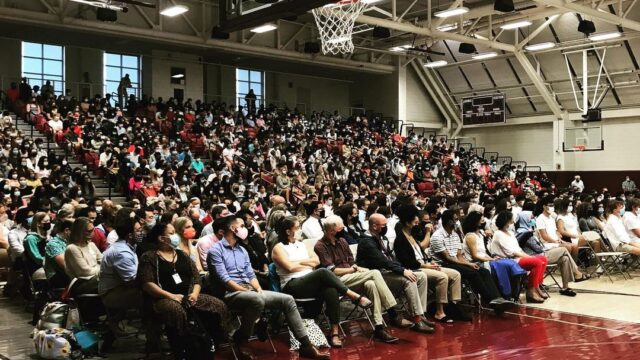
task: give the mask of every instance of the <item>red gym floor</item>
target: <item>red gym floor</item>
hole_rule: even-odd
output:
[[[331,349],[331,360],[402,360],[425,359],[543,359],[565,360],[572,359],[638,359],[638,354],[632,349],[640,349],[640,324],[615,321],[577,315],[525,308],[521,308],[518,312],[498,317],[489,312],[476,316],[473,322],[448,325],[437,325],[437,333],[430,335],[424,335],[405,330],[393,330],[393,334],[401,339],[400,343],[390,345],[369,341],[365,335],[356,335],[360,327],[351,328],[353,335],[346,339],[344,349]],[[285,341],[279,338],[273,340],[279,353],[273,354],[268,343],[251,342],[256,355],[260,354],[259,359],[296,359],[298,354],[289,352]]]

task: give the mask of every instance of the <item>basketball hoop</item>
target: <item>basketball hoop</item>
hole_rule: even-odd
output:
[[[319,30],[323,54],[331,54],[335,55],[340,54],[352,53],[354,49],[352,37],[355,21],[363,12],[367,5],[366,1],[362,0],[344,0],[338,2],[326,5],[312,10],[317,26]]]
[[[581,152],[585,151],[586,147],[585,145],[574,145],[573,148],[575,152]]]

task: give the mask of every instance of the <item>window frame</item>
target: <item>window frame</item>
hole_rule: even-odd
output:
[[[103,79],[104,83],[103,86],[104,92],[103,97],[107,94],[116,93],[116,98],[113,100],[117,100],[117,87],[119,86],[120,81],[125,74],[130,74],[130,77],[134,72],[136,75],[137,81],[131,80],[132,88],[127,92],[136,96],[136,98],[140,98],[142,86],[142,57],[138,55],[122,53],[113,53],[105,51],[103,55]],[[123,57],[132,57],[136,58],[137,66],[136,68],[124,65]],[[119,73],[117,80],[112,80],[109,76],[109,69],[117,69]],[[117,56],[119,59],[119,65],[111,65],[108,60],[109,56]],[[113,89],[113,91],[109,91],[109,87]]]
[[[31,87],[38,85],[41,90],[47,81],[51,81],[54,89],[54,94],[59,95],[66,95],[65,70],[65,47],[61,45],[23,41],[21,43],[21,77],[26,77]],[[60,75],[45,73],[45,62],[52,62],[59,63],[60,71]],[[31,45],[40,46],[40,55],[26,54],[25,48]],[[49,56],[50,52],[48,50],[45,54],[45,47],[50,47],[59,48],[60,52],[60,58]],[[27,69],[25,60],[38,61],[40,66],[39,70],[31,68]]]
[[[261,70],[241,68],[236,68],[236,98],[235,103],[236,107],[242,105],[243,107],[246,106],[244,99],[250,89],[254,90],[256,97],[256,107],[259,107],[264,104],[265,94],[265,72]],[[252,77],[252,73],[259,73],[260,77],[259,81],[254,80]],[[246,92],[240,92],[240,84],[246,84],[247,88]],[[241,80],[241,72],[246,72],[246,80]],[[256,91],[257,87],[260,90],[259,95]]]

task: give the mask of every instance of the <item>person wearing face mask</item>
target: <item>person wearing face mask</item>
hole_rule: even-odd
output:
[[[577,247],[570,243],[565,242],[561,240],[561,236],[557,228],[556,221],[557,215],[555,212],[555,200],[553,196],[549,195],[541,200],[538,205],[538,209],[542,209],[541,213],[536,219],[536,224],[540,238],[543,244],[545,251],[560,246],[564,247],[571,253],[573,258],[575,259],[574,254],[577,254]]]
[[[446,210],[441,217],[442,226],[431,236],[429,251],[435,257],[441,260],[443,266],[456,270],[461,274],[463,280],[467,280],[474,292],[479,293],[486,304],[499,313],[514,305],[513,303],[508,301],[503,298],[497,288],[490,272],[486,269],[473,262],[469,262],[464,256],[462,250],[462,242],[455,230],[455,226],[457,218],[457,214],[451,210]]]
[[[49,237],[49,232],[51,228],[51,220],[47,212],[38,212],[33,217],[31,224],[30,231],[25,238],[23,243],[25,254],[24,258],[29,274],[33,275],[35,271],[43,266],[44,260],[45,247]]]
[[[409,320],[405,319],[393,308],[387,309],[391,322],[394,326],[404,328],[410,327],[411,330],[422,333],[433,333],[435,324],[426,319],[425,313],[427,306],[427,276],[421,272],[416,272],[405,268],[398,262],[393,260],[392,251],[386,238],[388,224],[385,216],[374,212],[369,218],[369,228],[366,234],[359,242],[356,257],[356,264],[362,267],[380,270],[387,285],[395,295],[401,293],[407,298]]]
[[[94,226],[88,217],[80,217],[73,222],[73,224],[64,255],[64,260],[66,264],[66,272],[70,279],[76,279],[76,281],[70,290],[73,295],[97,293],[98,289],[98,277],[102,258],[102,254],[92,241]]]
[[[325,210],[323,205],[318,201],[312,201],[310,202],[306,202],[304,205],[305,210],[308,215],[308,217],[302,224],[301,230],[304,237],[305,238],[315,242],[322,238],[324,235],[323,224],[323,220],[325,217]]]
[[[122,208],[114,215],[114,231],[117,235],[118,239],[104,252],[100,266],[98,292],[107,311],[107,319],[109,330],[102,346],[102,351],[108,351],[117,337],[123,335],[124,331],[119,324],[124,318],[128,309],[140,309],[142,305],[142,295],[137,282],[138,264],[138,258],[135,252],[136,236],[141,230],[140,220],[132,208]],[[152,342],[158,338],[155,334],[156,327],[143,315],[143,322],[146,330],[147,348],[154,348]]]
[[[63,219],[58,221],[53,231],[56,234],[46,243],[45,250],[45,257],[44,266],[46,277],[53,288],[64,288],[69,284],[70,280],[66,273],[66,267],[64,254],[67,247],[73,224],[73,220]]]
[[[318,257],[322,266],[329,269],[349,288],[364,294],[373,301],[373,318],[375,325],[374,338],[384,343],[394,343],[399,340],[386,331],[381,312],[393,308],[397,303],[393,295],[386,284],[379,270],[370,270],[356,265],[354,257],[345,239],[340,236],[345,227],[341,217],[334,215],[327,218],[325,225],[325,236],[315,244],[314,250]]]
[[[236,213],[236,216],[241,218],[245,221],[245,226],[248,230],[248,234],[247,238],[239,242],[239,243],[248,253],[252,267],[262,288],[269,288],[270,284],[268,276],[268,269],[269,261],[266,255],[267,251],[264,240],[260,234],[255,228],[254,214],[248,210],[243,210]]]
[[[220,288],[221,283],[226,293],[221,294],[230,310],[240,314],[241,325],[234,335],[234,342],[238,349],[237,353],[240,360],[249,360],[255,358],[247,345],[249,337],[253,334],[254,327],[265,308],[270,310],[281,311],[285,316],[292,333],[301,344],[299,354],[301,358],[322,359],[330,359],[329,353],[321,353],[311,343],[299,313],[293,296],[282,293],[263,290],[258,281],[252,268],[248,253],[239,243],[247,237],[248,233],[241,218],[234,216],[229,216],[222,219],[222,230],[224,237],[210,249],[207,257],[207,261],[213,288]]]
[[[199,260],[198,253],[195,242],[197,242],[197,232],[191,219],[187,217],[180,217],[175,220],[173,224],[180,241],[177,250],[181,250],[185,254],[195,263],[199,272],[203,272],[202,266]]]
[[[459,271],[442,267],[431,260],[424,251],[428,246],[431,240],[423,241],[427,237],[419,221],[419,212],[415,206],[409,205],[401,205],[396,212],[399,218],[396,228],[397,237],[394,246],[394,251],[397,261],[407,268],[422,271],[426,275],[429,282],[435,285],[436,309],[434,317],[437,322],[450,323],[454,320],[454,316],[448,316],[445,312],[445,306],[451,303],[451,308],[456,308],[456,318],[462,320],[471,320],[469,316],[462,312],[455,304],[461,300],[461,277]],[[427,234],[431,234],[431,224],[427,226]]]
[[[207,294],[201,294],[201,286],[199,273],[194,263],[187,254],[174,248],[173,239],[175,232],[174,227],[169,224],[156,224],[147,235],[147,242],[155,244],[155,250],[146,251],[140,258],[138,278],[142,285],[144,303],[150,305],[156,317],[160,319],[165,326],[168,339],[175,359],[191,359],[212,357],[213,347],[213,342],[209,343],[211,354],[194,353],[193,338],[187,331],[187,309],[192,308],[201,319],[210,340],[219,325],[226,332],[230,332],[232,316],[223,301]]]
[[[330,345],[334,347],[342,347],[342,342],[339,335],[340,309],[339,296],[346,296],[356,305],[365,309],[370,308],[373,304],[369,299],[347,288],[334,273],[325,268],[315,269],[320,263],[317,255],[302,242],[296,235],[300,227],[299,222],[296,217],[290,216],[281,220],[277,225],[277,230],[279,243],[272,249],[272,258],[276,266],[276,271],[280,279],[280,284],[282,291],[291,295],[295,298],[319,298],[325,303],[327,315],[331,326]]]
[[[579,248],[587,246],[587,240],[580,230],[577,218],[573,213],[573,206],[569,199],[563,198],[555,201],[554,204],[554,208],[558,215],[556,221],[558,232],[564,242],[573,244],[573,249],[572,254],[574,261],[578,261],[578,254]],[[599,239],[590,242],[593,248],[596,253],[601,252]]]
[[[604,232],[611,245],[613,251],[626,252],[637,256],[640,255],[640,243],[633,242],[624,224],[623,219],[626,213],[624,203],[620,200],[612,200],[607,203],[607,209],[606,213],[608,214]]]

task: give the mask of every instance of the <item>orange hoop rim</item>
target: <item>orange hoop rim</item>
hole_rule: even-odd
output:
[[[586,147],[585,145],[574,145],[573,148],[576,151],[585,151]]]

